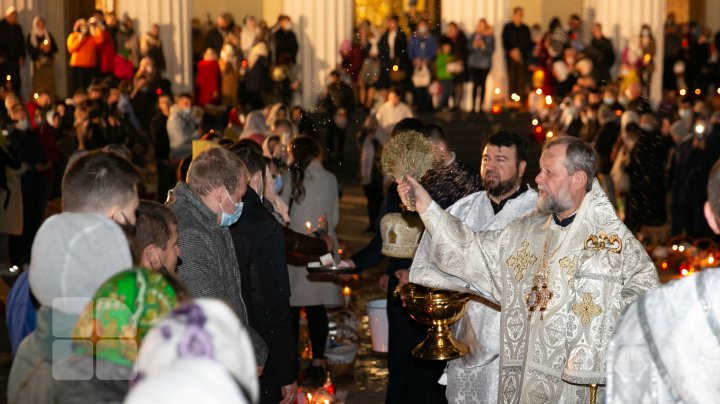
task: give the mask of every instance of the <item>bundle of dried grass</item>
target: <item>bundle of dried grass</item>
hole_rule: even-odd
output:
[[[382,171],[396,180],[402,179],[408,174],[419,181],[432,166],[434,159],[433,146],[422,134],[416,131],[405,131],[394,136],[383,148],[381,160]],[[414,200],[411,200],[411,206],[406,206],[407,210],[415,211]]]

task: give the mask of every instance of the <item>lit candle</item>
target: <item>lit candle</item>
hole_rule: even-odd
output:
[[[345,286],[342,291],[344,296],[349,296],[351,293],[351,288],[349,286]]]
[[[536,89],[536,94],[538,95],[542,95],[543,93],[542,89],[541,88],[537,88],[539,89]]]
[[[555,134],[551,131],[548,131],[546,135],[547,138],[549,139],[553,137],[554,135]]]
[[[11,81],[11,75],[7,75],[6,77],[6,81],[9,81],[7,82]]]
[[[311,231],[312,226],[310,221],[307,221],[305,224],[308,235],[309,233],[310,235]]]
[[[500,95],[501,90],[499,89],[501,88],[495,88],[494,93],[496,95]]]
[[[552,96],[548,95],[545,97],[545,101],[547,105],[551,105],[552,103]]]
[[[49,43],[48,39],[44,39],[43,44],[43,45],[47,46]]]

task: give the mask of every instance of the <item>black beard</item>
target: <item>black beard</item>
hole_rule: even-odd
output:
[[[496,197],[500,197],[506,194],[514,189],[517,185],[516,183],[518,179],[517,172],[516,175],[509,179],[505,181],[498,181],[496,184],[494,181],[483,179],[483,186],[489,195]]]

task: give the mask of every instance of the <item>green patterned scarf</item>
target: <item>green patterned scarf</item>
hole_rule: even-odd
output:
[[[92,301],[85,308],[74,328],[72,335],[75,353],[90,356],[124,366],[132,367],[136,360],[141,341],[151,327],[177,306],[178,300],[175,291],[161,274],[142,268],[122,271],[105,282],[97,290]]]

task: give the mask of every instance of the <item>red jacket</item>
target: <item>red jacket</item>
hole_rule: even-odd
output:
[[[108,31],[98,30],[93,38],[96,44],[97,56],[99,63],[99,70],[101,74],[112,74],[114,69],[113,65],[115,60],[116,52],[115,46],[112,37]]]
[[[213,60],[203,60],[198,63],[197,74],[195,82],[195,103],[200,106],[203,106],[217,100],[219,96],[220,71],[218,62]]]

